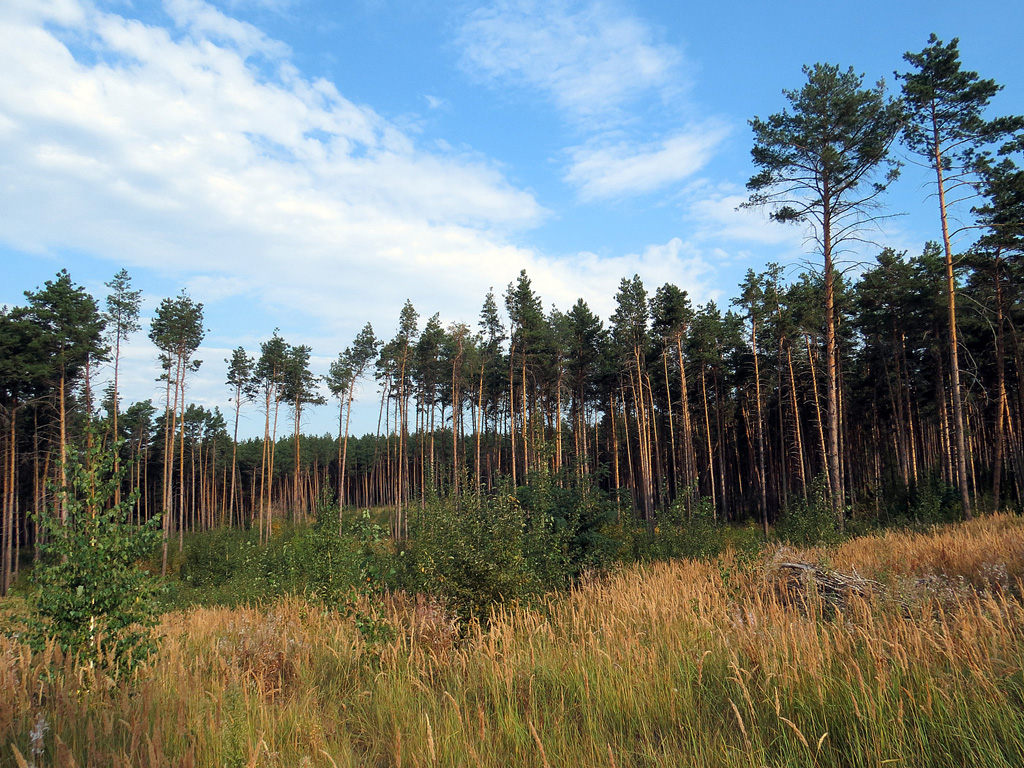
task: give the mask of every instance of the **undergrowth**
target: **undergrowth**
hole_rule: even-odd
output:
[[[824,610],[812,589],[799,600],[781,586],[769,559],[733,549],[704,560],[651,561],[578,581],[573,587],[530,604],[509,602],[491,607],[488,617],[461,622],[444,599],[383,590],[352,595],[352,612],[313,597],[285,596],[257,606],[190,608],[163,616],[161,649],[129,688],[50,645],[36,652],[11,636],[0,640],[0,766],[460,766],[781,766],[835,768],[888,765],[936,766],[1019,766],[1024,752],[1024,621],[1019,582],[1024,570],[1024,523],[1003,515],[922,533],[905,531],[861,538],[827,549],[787,549],[786,556],[879,581],[898,602],[850,595],[840,609]],[[360,616],[376,617],[392,634],[368,637],[358,626]]]

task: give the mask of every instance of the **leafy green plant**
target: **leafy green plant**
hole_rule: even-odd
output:
[[[116,463],[121,440],[105,450],[96,436],[92,433],[85,449],[68,446],[64,462],[65,486],[54,489],[64,513],[64,520],[52,507],[36,513],[42,536],[40,547],[42,557],[32,576],[37,589],[31,600],[35,612],[27,619],[26,640],[39,649],[52,637],[64,651],[78,654],[82,660],[107,668],[110,672],[129,671],[147,659],[157,647],[152,630],[158,616],[153,598],[159,582],[138,564],[152,553],[160,542],[159,517],[137,526],[130,522],[130,512],[138,498],[137,489],[114,504],[115,493],[130,469],[130,463]]]
[[[839,531],[827,490],[827,480],[824,474],[819,474],[813,481],[807,498],[799,498],[788,506],[781,515],[776,527],[776,535],[781,540],[797,546],[832,545],[838,544],[842,537]]]
[[[678,499],[659,517],[649,547],[649,557],[656,559],[687,558],[706,560],[716,557],[725,547],[725,528],[716,521],[711,499],[705,497],[699,499],[688,513],[683,498]]]
[[[933,473],[922,478],[913,490],[910,496],[910,515],[912,520],[917,523],[928,525],[951,522],[959,519],[960,511],[956,489],[946,483],[938,476]]]

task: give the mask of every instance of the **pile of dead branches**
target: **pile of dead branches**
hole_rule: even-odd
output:
[[[807,605],[809,600],[819,600],[839,611],[845,611],[853,599],[871,602],[896,603],[903,607],[903,599],[890,593],[886,586],[877,581],[860,575],[855,569],[851,572],[843,572],[798,558],[796,552],[787,548],[780,548],[770,560],[767,570],[767,575],[785,602]]]

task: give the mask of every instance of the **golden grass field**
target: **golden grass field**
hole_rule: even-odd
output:
[[[625,568],[531,606],[497,607],[488,622],[460,628],[440,604],[395,594],[361,608],[379,628],[394,628],[390,636],[368,644],[350,617],[296,597],[250,608],[198,608],[163,616],[161,651],[131,684],[111,680],[52,651],[34,654],[14,639],[0,639],[0,765],[5,766],[541,766],[974,766],[1024,766],[1024,521],[997,515],[923,534],[895,533],[852,541],[830,551],[773,550],[754,562],[729,554],[715,563],[673,562]],[[859,585],[873,579],[867,594],[830,593],[786,578],[785,562],[800,562]]]

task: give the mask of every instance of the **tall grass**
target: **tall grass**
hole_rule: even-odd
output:
[[[534,607],[497,606],[489,622],[461,626],[437,602],[395,594],[359,606],[358,615],[394,629],[393,633],[361,634],[351,617],[290,597],[263,608],[200,608],[165,615],[160,656],[130,685],[112,681],[51,649],[36,655],[13,640],[0,640],[0,765],[73,766],[753,766],[1018,766],[1024,764],[1024,615],[1020,588],[1024,527],[1017,518],[997,517],[917,535],[893,534],[850,542],[834,550],[785,553],[876,579],[900,600],[848,599],[839,610],[813,595],[793,595],[774,572],[771,557],[757,563],[729,554],[715,564],[680,561],[632,568],[586,583]]]

